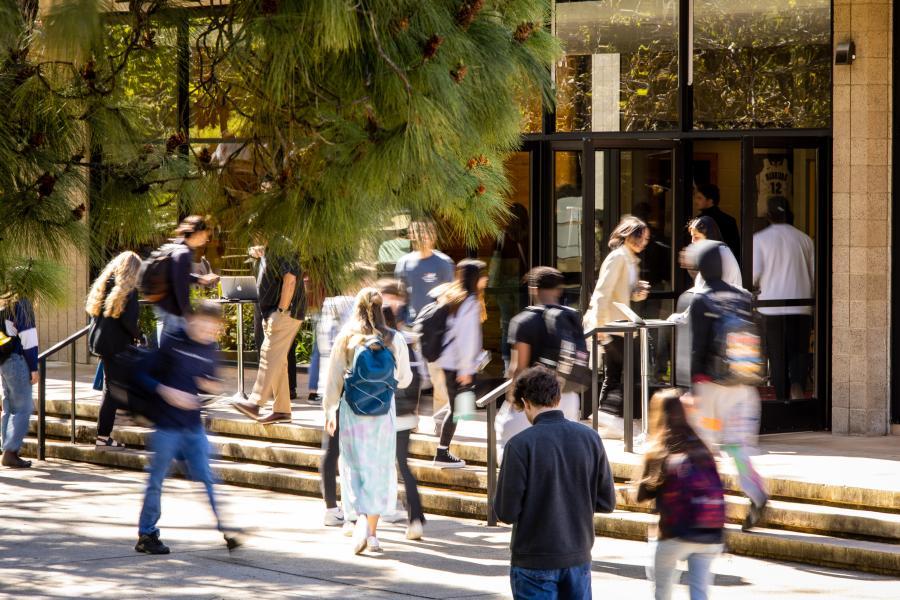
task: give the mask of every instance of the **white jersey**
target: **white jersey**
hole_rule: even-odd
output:
[[[782,197],[790,202],[792,198],[792,175],[788,166],[787,157],[779,158],[764,158],[762,167],[756,176],[757,198],[757,216],[765,216],[767,211],[769,198]]]

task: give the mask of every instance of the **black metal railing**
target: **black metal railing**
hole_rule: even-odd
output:
[[[75,397],[76,379],[76,350],[74,346],[75,342],[89,333],[90,327],[86,326],[38,355],[38,361],[39,378],[38,385],[38,422],[37,426],[38,448],[38,460],[45,460],[46,456],[46,399],[47,359],[66,348],[71,346],[70,361],[70,375],[71,383],[70,391],[71,443],[76,443],[76,401]]]
[[[591,330],[584,335],[591,342],[591,398],[592,426],[595,431],[599,428],[598,416],[599,408],[599,353],[598,334],[622,334],[624,338],[623,377],[623,398],[624,442],[627,453],[633,451],[634,378],[634,346],[635,336],[640,334],[643,325],[630,323],[600,326]],[[496,493],[498,464],[495,422],[497,411],[497,399],[505,394],[512,384],[512,380],[507,380],[477,400],[475,405],[479,408],[487,408],[487,526],[497,526],[497,519],[493,507],[493,501]],[[675,370],[674,358],[671,370],[674,376]]]

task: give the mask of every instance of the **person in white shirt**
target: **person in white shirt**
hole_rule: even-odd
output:
[[[814,298],[814,285],[815,245],[811,238],[788,223],[790,210],[787,200],[782,197],[773,197],[768,200],[768,227],[753,236],[753,283],[759,290],[758,300],[810,300]],[[812,327],[812,306],[785,306],[781,307],[762,307],[757,310],[764,316],[766,348],[768,353],[771,377],[778,399],[796,399],[805,397],[805,387],[809,369],[809,346]]]

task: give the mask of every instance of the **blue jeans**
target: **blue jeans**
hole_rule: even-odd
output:
[[[318,348],[317,341],[314,336],[314,339],[312,344],[311,359],[310,357],[309,370],[308,389],[310,393],[318,391],[319,377],[320,356]]]
[[[521,568],[512,566],[510,572],[511,589],[515,600],[591,600],[591,563],[586,563],[581,565],[567,568],[546,570]]]
[[[20,354],[12,354],[0,367],[0,378],[2,378],[2,418],[0,418],[0,445],[3,451],[19,452],[28,431],[30,417],[34,409],[32,394],[31,374],[24,356]]]
[[[723,552],[723,544],[708,544],[696,543],[676,538],[658,541],[654,561],[655,593],[655,600],[669,600],[678,574],[676,567],[679,560],[686,560],[688,564],[688,583],[691,600],[708,600],[708,589],[713,579],[711,569],[712,561]]]
[[[154,451],[149,468],[150,473],[139,521],[139,535],[159,533],[156,525],[161,514],[160,503],[162,484],[167,475],[172,461],[177,458],[185,460],[190,478],[195,481],[202,482],[205,486],[211,507],[217,522],[218,530],[223,531],[214,493],[213,478],[209,465],[209,444],[202,426],[190,430],[167,429],[156,429],[151,440],[151,447]]]

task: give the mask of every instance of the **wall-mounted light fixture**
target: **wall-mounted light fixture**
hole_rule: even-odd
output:
[[[835,57],[835,65],[850,65],[856,59],[855,46],[854,41],[839,42],[836,46]]]

